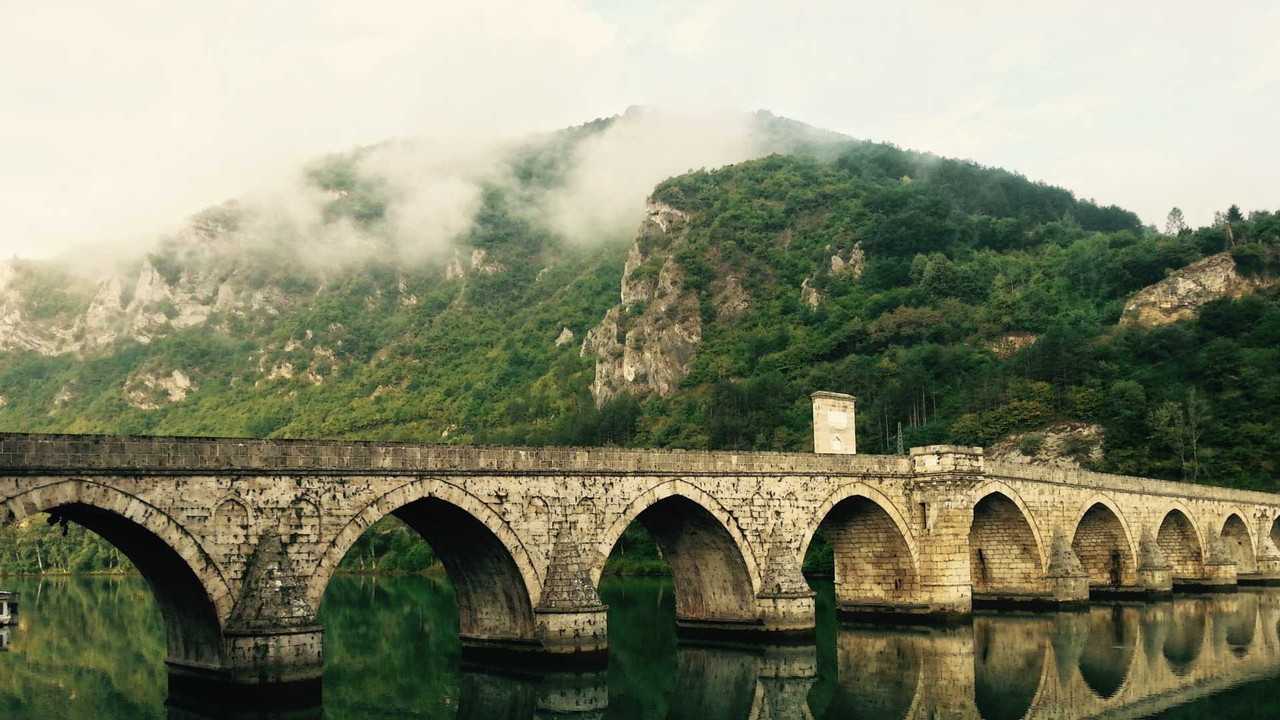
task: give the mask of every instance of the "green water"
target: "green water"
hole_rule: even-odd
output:
[[[610,663],[607,672],[582,675],[511,674],[461,664],[453,593],[445,579],[337,577],[330,586],[322,610],[327,652],[322,707],[295,711],[286,717],[343,720],[362,718],[694,718],[704,720],[763,718],[986,718],[1125,716],[1244,718],[1280,716],[1280,591],[1258,591],[1140,605],[1099,605],[1080,613],[981,615],[959,628],[897,629],[843,625],[834,620],[830,586],[819,586],[819,624],[816,644],[784,647],[713,647],[677,643],[671,584],[660,580],[611,580],[601,590],[610,608]],[[19,625],[0,629],[0,718],[195,719],[225,717],[218,708],[168,696],[162,620],[140,579],[6,580],[6,588],[23,593]]]

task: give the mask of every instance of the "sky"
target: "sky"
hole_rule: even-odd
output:
[[[762,109],[854,136],[1004,167],[1137,212],[1145,222],[1162,226],[1170,206],[1180,206],[1193,226],[1234,202],[1247,210],[1280,208],[1280,2],[956,2],[823,0],[789,3],[748,0],[556,0],[303,2],[267,0],[81,2],[0,0],[0,256],[46,257],[98,246],[145,243],[205,206],[280,182],[311,157],[394,138],[503,139],[574,125],[640,104],[700,113]]]

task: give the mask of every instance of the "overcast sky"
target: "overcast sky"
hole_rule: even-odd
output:
[[[47,256],[80,245],[145,239],[207,205],[272,182],[310,156],[389,138],[425,135],[509,136],[575,124],[638,104],[691,109],[766,110],[848,134],[1005,167],[1138,212],[1146,222],[1162,225],[1169,206],[1180,205],[1196,225],[1234,201],[1246,209],[1280,208],[1280,2],[860,2],[845,0],[807,2],[574,0],[467,2],[356,0],[340,3],[258,0],[81,2],[0,0],[0,255]]]

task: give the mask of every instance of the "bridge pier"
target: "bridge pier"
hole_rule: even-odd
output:
[[[1056,608],[1065,609],[1077,608],[1086,606],[1089,598],[1089,578],[1081,562],[1072,549],[1065,535],[1060,532],[1055,532],[1051,542],[1049,562],[1046,574],[1049,581],[1051,596],[1051,602]]]
[[[1238,572],[1237,579],[1239,585],[1266,586],[1280,585],[1280,550],[1276,546],[1270,534],[1266,532],[1266,527],[1260,529],[1256,562],[1256,571],[1251,573]],[[1267,515],[1265,519],[1269,520],[1271,516]]]
[[[1139,543],[1138,578],[1139,585],[1152,597],[1166,597],[1172,593],[1173,585],[1173,573],[1172,566],[1149,531],[1144,531]]]
[[[1208,549],[1203,565],[1203,575],[1199,578],[1179,585],[1179,589],[1200,592],[1233,592],[1238,588],[1237,573],[1237,564],[1221,538],[1210,538],[1207,543]]]

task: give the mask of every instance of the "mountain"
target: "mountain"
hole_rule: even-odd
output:
[[[793,450],[809,448],[809,392],[828,388],[858,395],[860,450],[883,454],[902,444],[1014,444],[1033,457],[1047,428],[1056,448],[1073,442],[1052,427],[1087,425],[1097,448],[1063,450],[1094,469],[1276,490],[1280,452],[1280,295],[1273,280],[1280,268],[1280,216],[1262,211],[1199,230],[1167,235],[1142,226],[1135,214],[999,169],[852,139],[765,113],[735,120],[731,129],[684,124],[635,108],[620,116],[489,148],[457,148],[413,141],[389,142],[320,159],[282,196],[244,198],[209,208],[141,255],[89,272],[68,263],[13,260],[0,266],[0,429],[11,431],[366,438],[451,443],[599,444]],[[1165,276],[1206,261],[1234,279],[1219,293],[1203,281],[1187,299]],[[1132,322],[1145,298],[1187,309],[1170,322]]]

